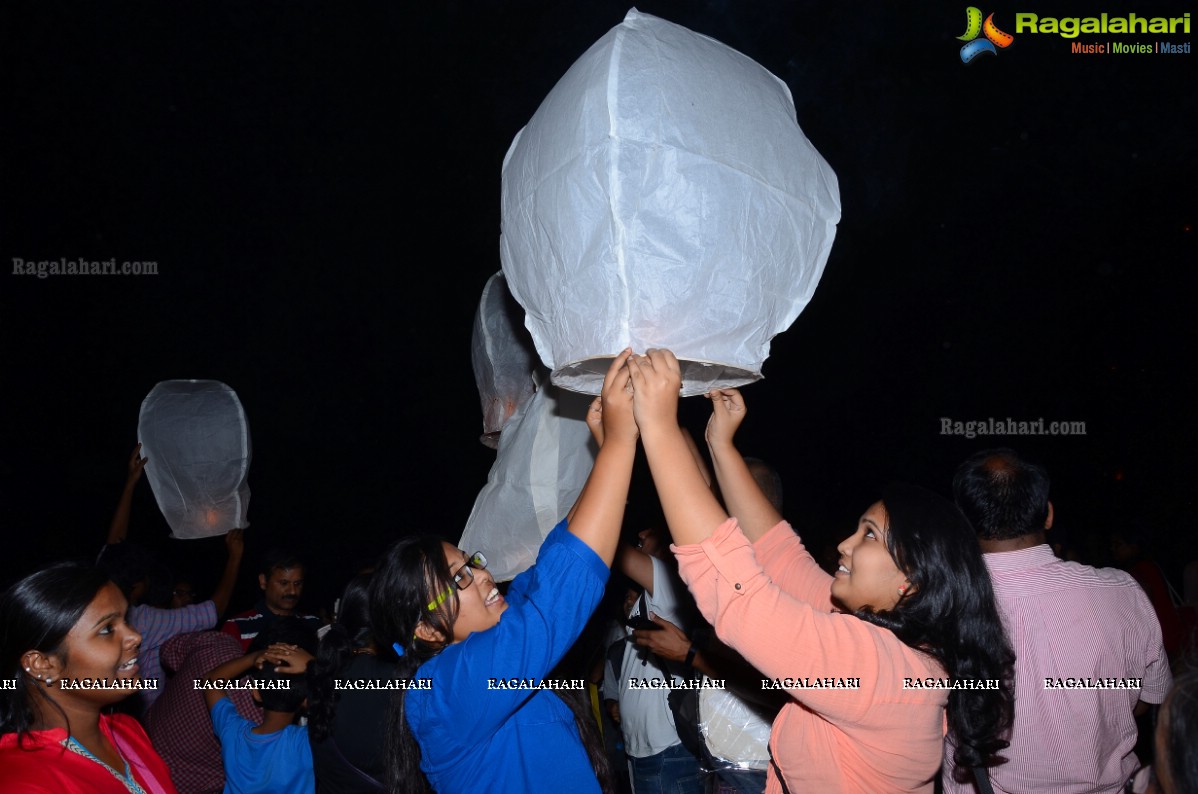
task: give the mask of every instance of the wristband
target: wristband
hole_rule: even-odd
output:
[[[697,648],[693,643],[689,649],[686,656],[685,662],[685,666],[689,668],[693,667],[693,661],[697,653]]]

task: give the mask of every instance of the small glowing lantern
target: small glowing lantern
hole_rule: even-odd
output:
[[[148,460],[145,471],[156,500],[172,531],[172,537],[190,539],[226,534],[231,529],[248,527],[247,514],[250,492],[246,479],[251,459],[251,444],[247,418],[236,393],[224,383],[211,380],[169,380],[158,383],[142,402],[137,435],[142,444],[141,452]]]
[[[500,434],[512,415],[531,397],[535,389],[532,374],[538,363],[529,335],[523,326],[523,310],[512,297],[501,272],[493,275],[486,283],[474,321],[472,341],[472,364],[482,406],[484,434],[479,440],[493,449],[497,448]]]

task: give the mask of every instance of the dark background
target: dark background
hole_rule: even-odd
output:
[[[469,359],[471,324],[484,281],[498,269],[500,166],[507,146],[569,64],[627,13],[628,2],[238,2],[6,3],[0,13],[4,132],[0,237],[0,374],[4,404],[0,454],[0,573],[5,582],[51,558],[95,554],[121,489],[142,398],[163,378],[217,378],[236,389],[250,418],[254,446],[249,554],[287,541],[310,557],[308,608],[330,601],[353,569],[402,533],[435,532],[456,540],[495,455],[477,442],[482,420]],[[763,381],[745,389],[751,413],[740,447],[776,464],[785,482],[788,515],[817,545],[841,539],[887,479],[909,479],[947,493],[953,466],[976,448],[1006,444],[1047,465],[1054,478],[1055,535],[1076,545],[1088,561],[1107,562],[1106,532],[1135,525],[1150,533],[1172,577],[1194,556],[1195,214],[1195,55],[1075,55],[1058,35],[1018,35],[1011,49],[961,64],[964,3],[725,2],[642,2],[636,7],[714,37],[760,62],[790,84],[802,128],[838,174],[844,215],[823,280],[809,308],[774,343]],[[132,537],[212,580],[223,554],[221,540],[173,541],[145,483],[135,498]],[[158,276],[39,278],[11,275],[11,258],[155,260]],[[1041,3],[982,8],[1014,34],[1014,14],[1175,16],[1192,8],[1179,2]],[[967,438],[940,435],[940,421],[994,418],[1086,422],[1086,436]],[[685,403],[687,423],[701,433],[705,400]],[[251,558],[236,609],[254,599]],[[1192,41],[1182,34],[1126,36],[1131,41]]]

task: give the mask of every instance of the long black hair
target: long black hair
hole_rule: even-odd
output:
[[[407,537],[394,543],[379,562],[369,586],[371,625],[380,658],[393,661],[400,676],[412,680],[419,666],[442,651],[452,640],[460,603],[441,539],[433,536]],[[431,794],[431,786],[420,768],[421,750],[407,722],[404,711],[405,689],[393,692],[388,718],[386,765],[387,786],[390,794]],[[612,790],[610,769],[588,698],[556,693],[570,709],[601,788],[605,793]],[[417,625],[422,619],[447,641],[431,642],[418,638],[415,633]],[[430,593],[452,592],[451,598],[435,599],[435,608],[429,611]],[[395,653],[391,643],[398,643],[403,649],[402,657]]]
[[[0,675],[15,682],[13,690],[0,689],[0,733],[17,733],[20,741],[35,727],[36,717],[31,689],[36,686],[23,669],[22,657],[31,650],[59,654],[66,663],[63,641],[100,590],[110,582],[107,574],[94,566],[76,562],[61,562],[39,570],[14,584],[0,598]],[[56,708],[61,709],[52,699],[45,698]]]
[[[1158,743],[1156,749],[1156,775],[1159,780],[1164,777],[1171,785],[1166,794],[1198,794],[1198,751],[1194,750],[1198,742],[1198,669],[1190,669],[1176,679],[1161,708],[1157,718],[1164,721],[1164,735]]]
[[[893,609],[876,611],[867,607],[855,613],[862,619],[892,631],[900,641],[939,660],[952,680],[998,680],[998,689],[951,689],[946,712],[949,729],[956,745],[954,758],[960,783],[968,781],[972,767],[991,766],[1004,760],[997,754],[1010,744],[1006,739],[1013,719],[1013,667],[1015,659],[999,616],[991,581],[972,527],[954,503],[922,487],[898,483],[885,488],[881,500],[887,514],[887,547],[892,557],[912,586]]]
[[[360,574],[349,581],[339,601],[335,620],[320,642],[316,657],[309,671],[308,731],[314,741],[323,741],[331,731],[336,712],[337,698],[334,681],[352,659],[355,651],[373,645],[373,636],[370,625],[369,594],[370,574]]]
[[[404,537],[388,549],[376,569],[369,586],[370,620],[380,659],[394,661],[398,675],[412,680],[419,666],[442,651],[448,642],[431,642],[418,638],[415,633],[417,625],[422,619],[445,638],[452,638],[460,602],[451,575],[441,539],[431,536]],[[404,716],[405,689],[393,692],[389,711],[385,760],[388,791],[392,794],[431,794],[432,789],[420,767],[420,748]],[[450,598],[440,599],[433,610],[425,609],[431,594],[447,591],[453,592]],[[394,652],[393,644],[401,645],[404,652],[401,657]]]

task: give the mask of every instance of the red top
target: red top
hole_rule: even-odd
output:
[[[129,789],[104,765],[66,747],[67,733],[63,728],[28,732],[18,746],[18,734],[8,733],[0,736],[0,794],[128,794]],[[178,794],[165,764],[155,751],[141,725],[133,718],[122,714],[100,715],[100,728],[127,761],[134,778],[148,794]]]

